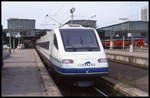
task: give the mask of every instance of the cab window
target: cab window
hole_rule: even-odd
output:
[[[56,35],[54,35],[54,45],[56,48],[57,49],[58,49],[58,45]]]

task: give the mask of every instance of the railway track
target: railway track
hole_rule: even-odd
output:
[[[100,97],[108,97],[108,95],[104,92],[96,87],[81,87],[73,86],[70,82],[69,84],[70,81],[61,80],[63,81],[59,80],[54,80],[56,84],[61,92],[63,96],[81,96],[82,97],[87,96],[91,97],[89,96]]]
[[[100,94],[106,97],[109,97],[107,94],[95,87],[92,88],[94,89]]]
[[[49,71],[49,75],[52,77],[56,84],[63,96],[84,96],[82,97],[87,96],[91,97],[89,96],[99,97],[107,97],[110,96],[103,91],[105,90],[98,89],[100,88],[95,86],[91,87],[78,87],[73,85],[72,81],[67,80],[59,79],[56,77],[54,77],[50,71],[51,70],[47,70]]]
[[[46,68],[50,76],[55,82],[61,92],[63,96],[88,96],[103,97],[107,97],[111,95],[112,94],[107,94],[111,91],[108,91],[108,89],[106,90],[102,90],[104,89],[100,87],[102,87],[101,85],[96,85],[98,84],[102,82],[98,80],[100,80],[101,79],[96,79],[97,84],[94,86],[92,87],[79,87],[72,85],[73,84],[69,82],[71,81],[66,81],[62,79],[58,79],[56,76],[55,78],[53,74],[52,76],[52,72],[48,69],[47,64],[43,61],[44,60],[40,57],[42,60],[42,61]],[[107,91],[107,93],[104,92]]]

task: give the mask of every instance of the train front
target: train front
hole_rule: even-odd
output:
[[[60,33],[62,38],[63,46],[64,46],[63,49],[64,49],[62,59],[62,67],[58,69],[65,78],[68,77],[68,79],[74,80],[78,80],[77,83],[80,86],[88,86],[94,83],[94,79],[97,77],[103,76],[108,74],[108,64],[107,60],[103,47],[99,38],[98,37],[97,32],[92,29],[60,29]]]

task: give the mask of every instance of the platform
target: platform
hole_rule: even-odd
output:
[[[148,50],[141,51],[143,50],[138,50],[131,53],[132,52],[126,51],[128,50],[123,51],[120,49],[108,50],[110,49],[105,49],[106,54],[109,61],[109,72],[108,76],[103,77],[104,79],[108,81],[112,84],[113,84],[113,88],[120,90],[120,91],[125,93],[130,96],[148,96],[149,88],[149,83],[148,79],[149,75],[148,76],[149,56]],[[143,63],[142,60],[146,60],[147,63],[146,66],[142,64]],[[141,60],[141,64],[137,64],[138,59],[142,59]],[[126,59],[130,59],[130,62],[127,62]],[[133,59],[135,59],[135,63],[134,61]]]
[[[24,49],[22,50],[16,50],[8,59],[4,60],[4,65],[2,69],[1,68],[2,72],[1,78],[2,84],[1,83],[2,88],[1,90],[2,96],[61,96],[61,94],[59,90],[56,85],[52,79],[49,75],[44,66],[40,60],[35,50],[33,49]]]
[[[142,49],[144,50],[137,49],[137,50],[133,52],[129,52],[129,48],[127,51],[127,48],[124,52],[122,49],[116,49],[108,50],[110,49],[105,49],[105,50],[108,60],[122,63],[130,65],[137,67],[144,68],[144,69],[148,69],[149,65],[149,55],[148,51],[149,53],[148,49],[146,50]]]

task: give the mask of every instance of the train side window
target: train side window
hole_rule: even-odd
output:
[[[43,46],[47,49],[49,49],[49,42],[48,41],[43,44],[46,46]]]
[[[56,37],[56,35],[54,35],[54,45],[58,50],[58,45]]]
[[[49,41],[45,42],[43,42],[37,43],[37,45],[43,48],[48,49],[49,49]]]

